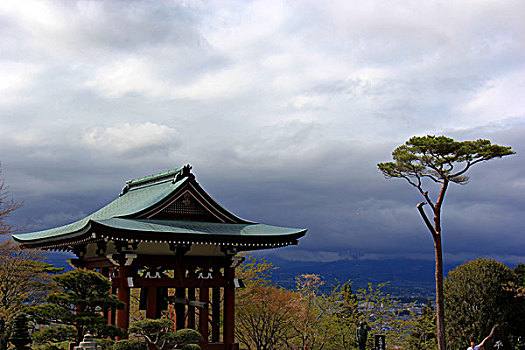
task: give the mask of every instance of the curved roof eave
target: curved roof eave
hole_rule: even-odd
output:
[[[226,209],[208,194],[198,183],[190,172],[191,166],[188,165],[182,168],[126,182],[126,186],[118,198],[90,215],[67,225],[41,231],[13,235],[13,239],[24,246],[45,246],[52,245],[58,242],[62,245],[66,244],[68,240],[75,241],[90,239],[88,235],[92,233],[99,234],[98,230],[105,231],[112,230],[122,233],[130,233],[142,237],[154,232],[170,240],[170,235],[177,239],[182,235],[187,235],[197,240],[203,238],[220,241],[221,237],[235,241],[244,239],[253,240],[277,240],[297,239],[305,235],[306,229],[289,228],[261,224],[242,219]],[[222,223],[145,219],[143,214],[157,210],[182,194],[185,189],[196,192],[200,197],[206,207],[224,217],[226,221]]]
[[[189,180],[189,177],[186,177],[176,182],[171,179],[165,181],[134,188],[131,189],[116,199],[97,211],[82,219],[66,225],[46,230],[28,233],[18,234],[13,235],[14,240],[21,243],[46,239],[55,239],[55,238],[73,234],[84,230],[89,224],[90,220],[101,220],[110,219],[116,217],[129,216],[143,211],[153,206],[179,188]]]
[[[94,230],[98,233],[102,233],[107,230],[108,234],[119,230],[123,232],[136,233],[140,232],[146,235],[152,233],[161,234],[166,236],[173,235],[189,235],[205,237],[208,236],[225,237],[264,238],[302,237],[308,229],[284,227],[255,223],[217,223],[169,220],[130,219],[118,218],[103,220],[97,220],[92,222]]]

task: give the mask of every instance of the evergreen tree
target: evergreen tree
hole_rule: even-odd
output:
[[[514,271],[517,276],[517,281],[515,286],[516,287],[512,289],[516,292],[516,298],[519,299],[517,307],[515,311],[519,316],[520,314],[523,320],[525,317],[525,264],[521,263],[515,267]],[[514,333],[519,335],[515,337],[515,348],[518,350],[525,350],[525,322],[515,322],[512,326]]]
[[[523,298],[516,298],[516,293],[507,288],[509,282],[516,282],[517,276],[509,267],[493,260],[479,259],[461,265],[450,272],[444,283],[447,329],[447,334],[451,348],[459,348],[472,341],[479,343],[490,334],[491,330],[498,323],[505,335],[515,342],[519,336],[523,337],[525,334],[520,334],[517,326],[521,326],[525,317],[523,313]]]
[[[40,324],[72,326],[77,330],[75,341],[78,343],[82,341],[85,332],[89,331],[98,336],[118,336],[126,333],[113,325],[107,325],[107,319],[102,315],[103,310],[123,308],[124,304],[118,301],[114,295],[110,295],[111,286],[109,280],[100,274],[92,271],[78,269],[53,277],[57,284],[61,287],[63,291],[47,295],[46,304],[32,307],[28,309],[28,313]]]
[[[378,163],[379,170],[388,178],[403,178],[420,193],[425,200],[416,206],[434,240],[436,299],[437,329],[438,350],[446,350],[445,313],[443,291],[443,262],[441,214],[446,192],[450,183],[465,184],[470,180],[465,174],[472,166],[492,159],[514,154],[510,147],[494,145],[488,140],[465,141],[459,142],[444,136],[433,136],[429,135],[424,137],[412,137],[405,144],[398,147],[392,152],[393,162]],[[429,205],[433,215],[433,224],[428,218],[424,210],[423,205]],[[436,184],[439,190],[436,196],[429,194],[429,188]]]

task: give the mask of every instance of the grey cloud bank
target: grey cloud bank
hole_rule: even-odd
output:
[[[384,179],[375,167],[377,162],[389,160],[391,151],[412,135],[445,134],[460,140],[482,138],[513,147],[517,155],[481,165],[471,172],[471,184],[451,187],[445,203],[444,229],[446,258],[461,261],[479,256],[494,257],[514,264],[525,258],[523,237],[525,122],[525,26],[520,15],[525,12],[525,3],[518,1],[492,2],[370,2],[336,1],[328,5],[317,2],[256,1],[240,2],[51,2],[9,1],[0,3],[0,159],[12,196],[26,203],[13,219],[21,223],[31,216],[34,230],[64,224],[94,211],[116,197],[125,180],[192,163],[199,182],[229,209],[244,217],[266,223],[310,228],[300,246],[277,253],[290,259],[323,261],[391,257],[432,257],[432,242],[416,211],[419,195],[404,182]]]

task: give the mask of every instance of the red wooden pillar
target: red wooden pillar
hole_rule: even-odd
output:
[[[125,330],[127,330],[129,326],[129,317],[130,295],[130,290],[127,279],[130,272],[130,268],[126,266],[119,266],[119,284],[117,296],[118,300],[125,303],[125,308],[117,310],[116,315],[116,326]]]
[[[103,311],[104,316],[106,319],[108,323],[108,325],[111,324],[111,316],[110,318],[111,309],[108,308]],[[100,269],[100,273],[105,277],[109,279],[109,268],[107,267],[105,267]],[[112,295],[113,290],[111,287],[110,291],[110,295]]]
[[[211,302],[212,310],[212,342],[219,342],[220,338],[220,306],[221,302],[220,297],[220,287],[213,287],[212,292],[212,304]]]
[[[195,329],[195,307],[190,305],[188,305],[188,323],[187,327],[191,329]],[[195,288],[188,288],[188,301],[195,301]]]
[[[147,289],[146,313],[146,318],[154,319],[158,318],[157,311],[157,288],[153,286],[149,286]]]
[[[185,304],[180,303],[175,304],[176,322],[176,330],[184,329],[185,327]],[[176,298],[184,300],[186,296],[185,293],[185,288],[181,287],[177,287],[179,288],[176,288]]]
[[[235,318],[234,320],[235,302],[235,289],[234,282],[235,272],[234,268],[229,267],[225,267],[225,275],[227,282],[227,284],[224,289],[224,325],[223,342],[229,346],[234,343],[234,326]]]
[[[199,302],[207,303],[200,309],[199,316],[199,332],[204,339],[204,343],[208,343],[208,321],[209,313],[208,309],[209,295],[209,291],[208,287],[200,287],[199,290]]]
[[[116,310],[114,309],[110,309],[108,310],[107,319],[108,325],[115,325],[116,319]],[[113,295],[117,294],[117,288],[113,287],[111,289],[111,295]]]

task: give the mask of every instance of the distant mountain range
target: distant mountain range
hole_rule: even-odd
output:
[[[369,283],[377,284],[384,282],[390,282],[388,286],[384,288],[385,292],[397,297],[407,297],[419,299],[425,299],[434,296],[435,287],[434,276],[434,262],[430,260],[396,259],[374,260],[348,260],[332,262],[310,262],[290,261],[273,256],[268,256],[266,260],[279,268],[273,272],[273,281],[277,284],[289,288],[295,287],[295,277],[304,273],[320,275],[324,278],[326,289],[336,284],[351,281],[354,290],[364,287]],[[445,265],[445,275],[456,266],[457,265]]]
[[[434,294],[434,262],[430,260],[396,259],[374,260],[348,260],[332,262],[312,262],[290,261],[271,255],[266,257],[267,261],[279,268],[273,271],[272,281],[276,284],[288,288],[295,288],[295,277],[304,274],[318,274],[324,278],[326,291],[338,282],[344,283],[350,280],[354,290],[364,287],[369,283],[377,284],[384,282],[390,282],[384,291],[394,296],[421,299],[431,298]],[[63,267],[67,270],[72,269],[65,260],[72,256],[66,253],[53,253],[48,254],[47,262],[59,267]],[[457,265],[445,265],[445,275],[456,266]]]

